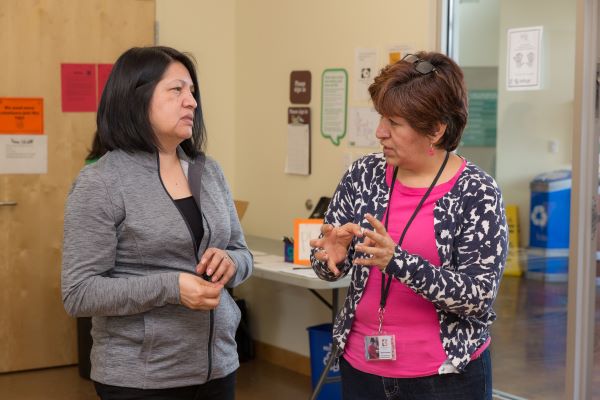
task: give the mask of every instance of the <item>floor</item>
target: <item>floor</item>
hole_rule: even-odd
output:
[[[498,399],[515,399],[542,400],[562,399],[564,387],[566,328],[567,288],[566,283],[549,283],[521,278],[505,277],[495,307],[498,318],[492,329],[492,347],[494,386]],[[56,400],[60,399],[85,400],[97,399],[90,381],[79,378],[77,367],[67,367],[0,375],[0,400],[31,400],[35,399]],[[237,400],[274,399],[308,399],[310,392],[310,378],[262,361],[255,360],[242,364],[238,374]],[[600,399],[600,349],[598,343],[595,350],[594,397]],[[600,339],[600,301],[597,301],[596,324],[596,336]]]
[[[0,400],[98,400],[91,381],[79,377],[78,368],[74,366],[0,375]],[[273,365],[262,361],[255,360],[250,362],[243,363],[238,371],[236,400],[275,399],[284,399],[288,400],[301,399],[308,399],[310,393],[310,378]]]
[[[567,322],[567,284],[546,282],[535,280],[504,276],[495,306],[498,317],[492,328],[493,385],[495,389],[531,400],[551,400],[564,398],[565,378]],[[600,399],[600,296],[596,296],[595,338],[593,382],[593,399]]]

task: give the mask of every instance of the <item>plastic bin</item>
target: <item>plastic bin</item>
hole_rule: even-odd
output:
[[[568,257],[570,218],[571,178],[571,170],[559,170],[536,176],[530,183],[531,195],[530,222],[530,247],[527,252],[527,277],[548,281],[566,281],[568,274]]]
[[[569,249],[552,249],[530,248],[527,251],[527,277],[538,280],[542,280],[548,282],[566,282],[568,277],[568,259]]]
[[[569,249],[569,231],[571,184],[571,172],[567,170],[561,170],[538,175],[530,182],[531,196],[530,221],[530,246],[535,248],[556,249]]]
[[[313,390],[317,384],[321,374],[330,356],[332,347],[332,324],[328,323],[310,327],[307,328],[309,335],[311,372],[311,381]],[[341,377],[340,372],[339,363],[337,359],[330,369],[328,376],[316,400],[338,400],[342,398],[341,393]]]

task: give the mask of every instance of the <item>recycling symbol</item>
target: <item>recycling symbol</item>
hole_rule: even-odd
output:
[[[330,343],[322,347],[322,348],[325,353],[322,361],[324,366],[326,365],[331,355],[332,344]],[[330,373],[335,373],[339,372],[340,367],[339,364],[339,359],[336,359],[332,366],[330,368]]]
[[[534,226],[541,227],[545,227],[547,223],[548,217],[546,210],[546,209],[547,208],[542,205],[536,205],[531,212],[531,216],[530,217],[532,222]]]

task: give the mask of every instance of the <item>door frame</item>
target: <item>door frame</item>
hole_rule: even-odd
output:
[[[598,143],[599,139],[598,124],[596,117],[596,90],[598,51],[598,33],[597,26],[599,19],[598,0],[577,0],[575,74],[574,121],[572,157],[571,221],[570,238],[566,361],[567,359],[565,394],[568,399],[592,399],[594,356],[596,286],[596,254],[597,250],[596,229],[598,218],[596,211],[596,204],[598,196]]]

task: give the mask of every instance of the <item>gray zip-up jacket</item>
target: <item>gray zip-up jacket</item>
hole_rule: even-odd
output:
[[[76,180],[68,197],[65,214],[62,278],[62,292],[65,308],[71,316],[93,316],[92,377],[96,381],[111,385],[146,389],[177,387],[199,384],[228,375],[239,367],[235,336],[240,317],[240,310],[227,291],[223,290],[218,307],[211,311],[193,311],[180,304],[178,279],[181,272],[194,273],[198,260],[208,247],[225,249],[237,267],[237,272],[226,286],[237,286],[251,275],[253,263],[251,254],[247,248],[231,195],[221,170],[215,161],[202,155],[189,161],[181,151],[179,156],[189,162],[188,179],[192,195],[202,208],[204,236],[196,255],[191,231],[160,180],[157,154],[128,153],[119,150],[108,153],[97,162],[84,168]]]

